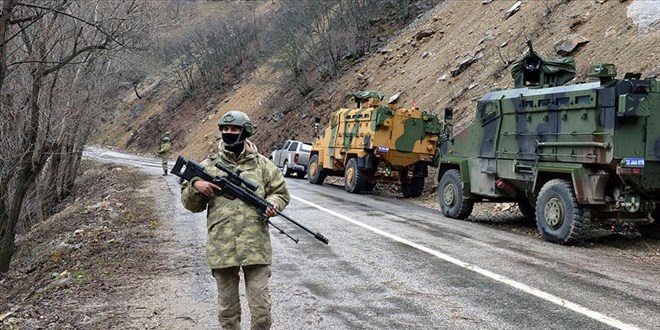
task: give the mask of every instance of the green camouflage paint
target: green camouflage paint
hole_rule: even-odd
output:
[[[442,127],[437,117],[431,114],[420,111],[416,107],[404,108],[396,104],[381,105],[382,94],[374,92],[355,93],[357,109],[343,108],[330,115],[330,123],[323,133],[315,140],[310,157],[318,155],[318,166],[310,165],[312,169],[322,168],[321,179],[328,175],[342,175],[353,178],[353,174],[357,173],[359,184],[357,188],[350,188],[352,192],[358,192],[362,189],[372,189],[377,182],[400,182],[406,187],[414,187],[410,192],[404,191],[407,196],[419,195],[423,186],[423,178],[427,176],[427,166],[432,165]],[[323,181],[312,172],[309,182],[318,183]],[[351,170],[348,166],[352,159],[354,164]]]
[[[514,89],[489,92],[477,102],[475,119],[472,124],[454,136],[441,151],[438,163],[440,167],[438,181],[451,169],[460,169],[464,182],[463,198],[471,203],[478,201],[530,203],[544,208],[540,213],[537,207],[537,223],[548,220],[557,228],[539,223],[539,230],[546,239],[561,243],[582,239],[589,218],[592,224],[617,223],[623,221],[648,223],[654,219],[649,216],[660,202],[660,82],[656,79],[641,80],[638,75],[628,75],[622,79],[614,79],[615,66],[608,64],[592,68],[598,81],[568,86],[550,86],[543,83]],[[551,198],[543,201],[551,204],[536,205],[545,184],[553,186],[545,189],[545,195],[561,190],[568,199],[573,193],[577,205],[577,220],[566,218],[568,222],[573,221],[570,228],[552,221],[560,221],[546,214],[556,206],[559,211],[564,207]],[[557,81],[551,74],[543,73],[542,82]],[[444,205],[448,213],[464,214]],[[529,81],[525,76],[517,76],[518,81]],[[453,202],[450,195],[440,203]],[[539,220],[539,214],[547,217]]]

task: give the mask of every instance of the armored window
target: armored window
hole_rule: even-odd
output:
[[[540,85],[541,81],[541,68],[540,70],[541,63],[541,59],[535,56],[525,59],[523,72],[524,86],[535,86]]]
[[[333,115],[331,119],[331,127],[333,127],[337,125],[339,121],[338,115]]]
[[[569,98],[567,97],[561,97],[556,99],[556,104],[559,106],[564,105],[568,105],[569,103]]]
[[[591,99],[592,98],[588,95],[584,95],[580,96],[577,96],[575,100],[575,103],[578,104],[586,104],[590,103]]]
[[[543,100],[539,100],[538,106],[541,107],[546,107],[550,105],[551,104],[551,100],[549,99],[541,99]]]
[[[479,102],[477,106],[477,109],[480,119],[481,117],[482,123],[486,123],[490,121],[496,117],[497,115],[497,107],[496,102]]]

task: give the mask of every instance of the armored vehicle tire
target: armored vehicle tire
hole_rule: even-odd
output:
[[[401,189],[404,197],[408,198],[417,197],[421,196],[424,187],[424,183],[425,177],[413,177],[411,178],[407,178],[402,180],[402,184]]]
[[[368,174],[363,170],[359,170],[357,166],[357,162],[355,158],[351,158],[347,163],[344,176],[345,178],[345,190],[351,193],[359,193],[365,190],[366,184],[367,186]]]
[[[454,169],[450,169],[443,174],[439,184],[438,195],[441,209],[443,214],[448,217],[458,219],[465,219],[470,215],[474,206],[474,200],[465,198],[462,193],[464,185],[458,170]]]
[[[553,179],[544,184],[538,195],[536,207],[536,221],[538,229],[543,238],[549,241],[562,244],[580,241],[582,241],[586,235],[590,220],[590,215],[589,208],[578,204],[571,182],[563,179]]]
[[[327,175],[325,171],[319,164],[319,157],[317,153],[311,157],[308,170],[307,177],[309,182],[313,184],[322,184]]]
[[[282,174],[285,178],[286,177],[290,176],[290,171],[288,167],[288,162],[286,159],[283,164],[282,170]]]
[[[517,203],[518,205],[519,210],[525,219],[534,219],[536,214],[536,210],[534,206],[532,205],[527,201],[522,201]]]

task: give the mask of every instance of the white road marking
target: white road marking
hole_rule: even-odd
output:
[[[524,284],[503,276],[481,268],[475,265],[460,260],[445,254],[376,228],[360,222],[314,203],[292,195],[291,198],[318,209],[334,216],[380,235],[394,240],[432,255],[438,258],[482,275],[520,290],[527,293],[576,312],[587,316],[593,319],[619,329],[633,330],[634,329],[640,329],[634,325],[630,325],[577,304]]]

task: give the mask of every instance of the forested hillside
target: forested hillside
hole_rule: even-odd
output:
[[[122,149],[151,153],[156,148],[160,134],[166,131],[173,132],[177,152],[200,158],[214,150],[218,115],[234,108],[249,113],[259,130],[253,139],[265,154],[273,145],[285,139],[312,140],[313,134],[310,125],[317,115],[325,125],[328,114],[339,107],[349,105],[350,94],[359,90],[376,90],[390,96],[401,91],[401,102],[408,104],[414,102],[423,110],[440,114],[445,107],[454,106],[459,128],[471,119],[474,101],[490,89],[511,87],[513,83],[507,66],[527,50],[526,40],[532,41],[535,50],[546,56],[566,55],[576,57],[578,75],[574,82],[585,81],[587,68],[594,63],[615,63],[620,73],[641,72],[644,77],[657,76],[660,69],[659,13],[651,1],[480,1],[310,1],[240,2],[229,5],[225,2],[202,2],[191,15],[198,16],[212,8],[233,17],[242,17],[239,21],[199,20],[201,25],[189,25],[187,34],[168,46],[170,61],[161,63],[171,74],[163,76],[150,75],[137,85],[141,99],[133,92],[109,121],[102,141]],[[228,49],[210,49],[208,55],[200,58],[199,45],[227,45]]]

